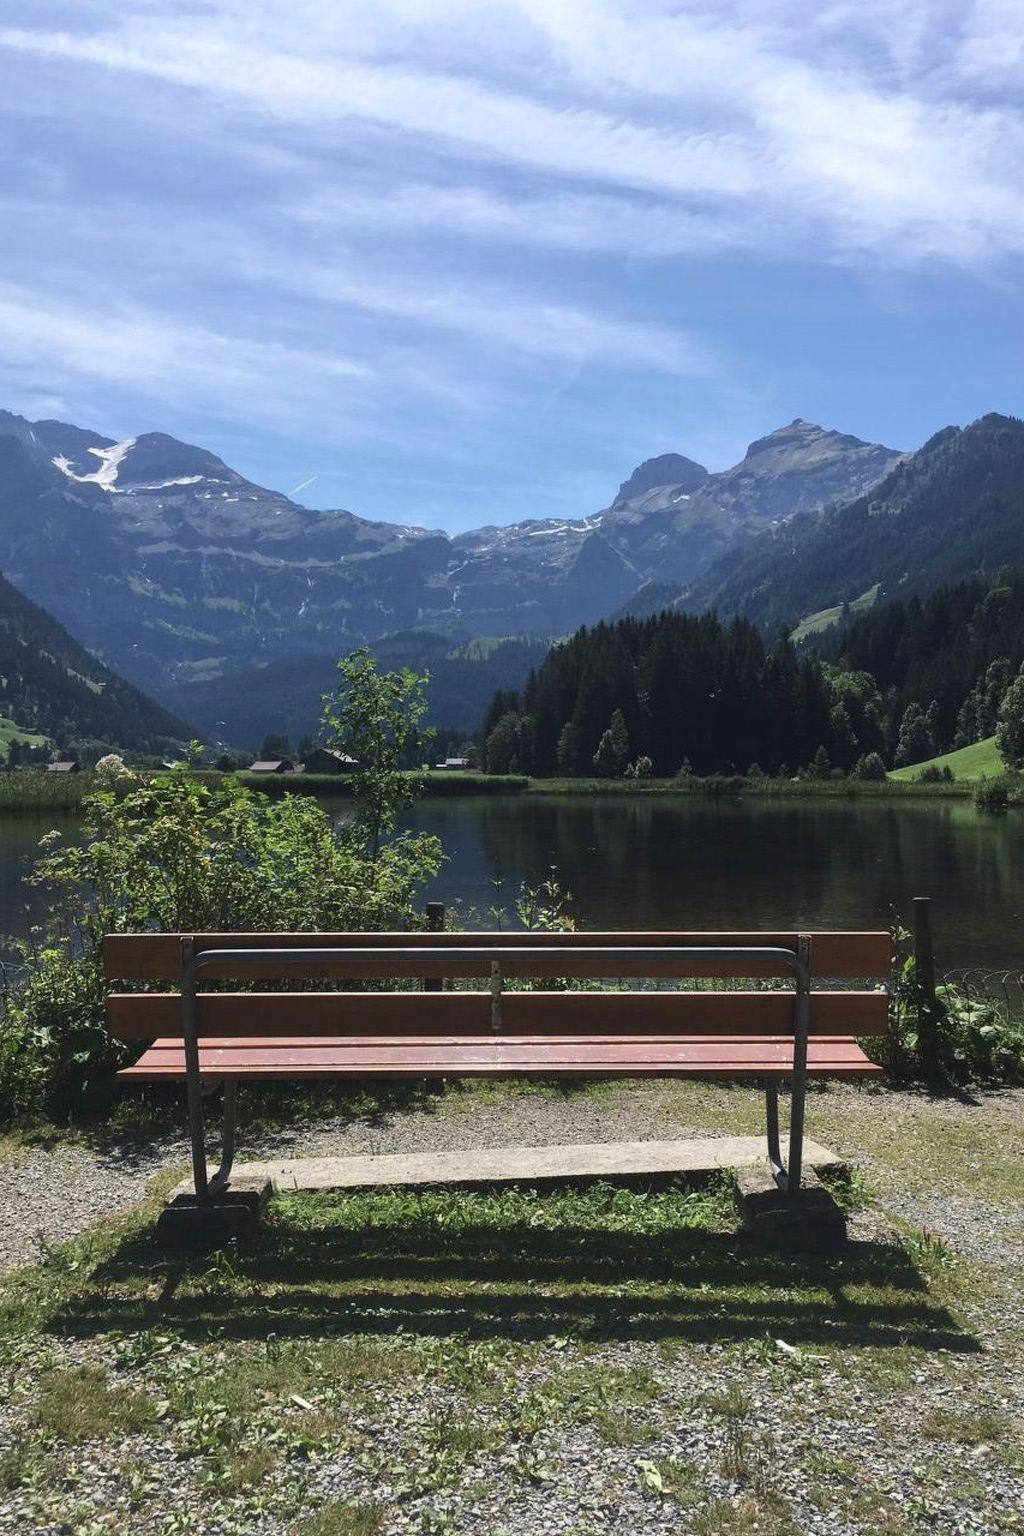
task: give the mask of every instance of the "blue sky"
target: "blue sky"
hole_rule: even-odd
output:
[[[1023,415],[1024,5],[1010,0],[730,0],[686,5],[634,0],[5,0],[0,13],[0,218],[0,403],[33,416],[60,416],[119,438],[158,428],[211,447],[249,477],[316,505],[451,528],[597,510],[639,460],[671,448],[719,469],[739,458],[747,441],[798,415],[904,448],[993,408]]]

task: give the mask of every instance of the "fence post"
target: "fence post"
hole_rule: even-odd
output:
[[[445,919],[445,907],[444,903],[437,901],[426,902],[426,924],[428,932],[439,933],[443,931]],[[423,984],[424,990],[428,992],[443,991],[444,985],[442,978],[425,978]]]
[[[926,1079],[935,1079],[939,1074],[938,1012],[935,983],[934,947],[931,920],[930,897],[915,897],[912,901],[915,969],[916,981],[920,991],[920,1002],[918,1024],[918,1047],[922,1070]]]

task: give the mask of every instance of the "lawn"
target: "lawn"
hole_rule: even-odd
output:
[[[892,772],[889,778],[904,782],[916,780],[923,770],[934,767],[941,769],[948,767],[957,780],[973,781],[1001,775],[1007,771],[993,736],[965,747]]]
[[[1020,1307],[1013,1272],[921,1228],[914,1209],[888,1220],[872,1196],[948,1193],[957,1226],[967,1209],[1019,1219],[1021,1180],[998,1170],[1013,1154],[1024,1098],[1000,1095],[978,1106],[853,1092],[813,1096],[813,1134],[866,1149],[865,1170],[839,1193],[861,1209],[845,1257],[786,1256],[760,1250],[738,1235],[728,1187],[579,1188],[468,1193],[457,1190],[278,1196],[262,1234],[249,1245],[187,1259],[164,1256],[152,1240],[158,1195],[9,1278],[0,1292],[0,1531],[282,1536],[466,1532],[478,1536],[655,1532],[718,1536],[827,1531],[903,1536],[913,1532],[1018,1531],[1024,1502]],[[688,1118],[737,1128],[757,1113],[754,1093],[675,1083],[658,1089]],[[551,1100],[552,1113],[572,1113],[572,1096]],[[473,1104],[459,1108],[471,1134]]]
[[[10,753],[11,744],[15,741],[35,747],[46,747],[49,743],[49,738],[44,735],[27,730],[8,717],[0,716],[0,759],[6,761]]]

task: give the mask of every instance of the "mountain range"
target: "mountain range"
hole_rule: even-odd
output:
[[[0,575],[0,716],[15,722],[20,731],[3,730],[4,746],[13,734],[24,740],[27,732],[94,754],[114,747],[146,753],[178,753],[192,732],[181,720],[99,662],[56,620]]]
[[[901,458],[895,451],[798,421],[752,444],[740,464],[716,475],[676,453],[640,465],[607,508],[577,520],[537,520],[457,534],[366,520],[344,510],[313,510],[246,480],[211,453],[157,432],[118,442],[67,424],[0,414],[0,565],[13,583],[60,618],[95,655],[158,696],[179,685],[308,653],[340,653],[394,631],[423,629],[461,642],[479,636],[557,636],[608,614],[653,577],[688,585],[722,554],[795,515],[856,496],[879,481]]]
[[[67,424],[0,413],[0,566],[15,587],[56,616],[93,655],[212,736],[245,744],[287,718],[294,734],[314,728],[319,692],[330,683],[334,659],[362,642],[441,672],[433,718],[465,727],[488,686],[517,686],[548,641],[618,612],[644,613],[667,607],[748,615],[767,631],[808,621],[810,630],[884,598],[932,588],[1024,558],[1024,423],[992,414],[964,429],[945,428],[915,453],[904,453],[798,419],[752,443],[738,464],[714,474],[681,453],[669,452],[638,465],[605,508],[580,518],[532,520],[457,533],[364,519],[347,510],[314,510],[251,482],[206,450],[154,431],[119,441]]]

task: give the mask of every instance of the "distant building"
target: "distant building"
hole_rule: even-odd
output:
[[[62,760],[47,764],[45,769],[49,772],[60,773],[78,773],[81,767],[77,761],[67,760]]]
[[[250,764],[247,771],[251,773],[272,774],[287,774],[295,771],[295,765],[291,760],[285,759],[278,760],[257,760]]]
[[[323,747],[317,747],[307,755],[304,761],[299,767],[300,771],[309,774],[339,774],[353,771],[359,767],[358,761],[347,754]]]
[[[470,759],[463,757],[449,757],[444,760],[435,764],[436,770],[455,771],[461,771],[470,769]]]

